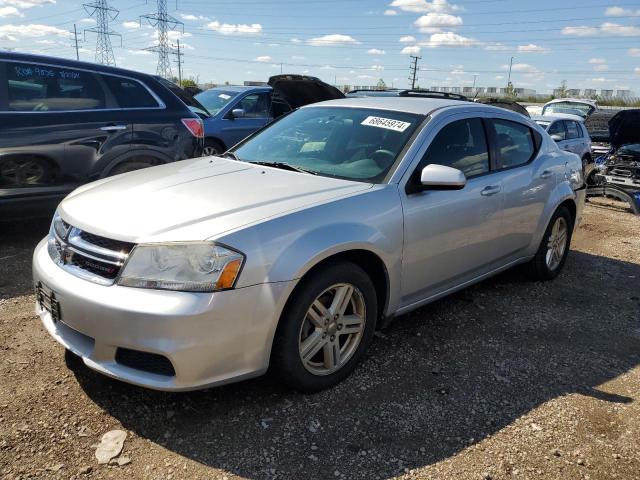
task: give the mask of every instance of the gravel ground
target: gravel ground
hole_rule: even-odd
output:
[[[34,315],[30,281],[30,254],[37,240],[47,231],[47,223],[3,226],[0,242],[0,478],[276,479],[379,479],[393,477],[428,479],[640,479],[640,220],[604,201],[587,205],[585,221],[576,233],[565,271],[554,283],[530,283],[513,270],[398,319],[376,336],[367,359],[346,382],[328,391],[305,396],[289,392],[268,377],[202,392],[171,394],[149,391],[110,380],[65,357],[63,349],[48,336]],[[127,433],[120,465],[98,465],[93,453],[103,434],[117,428]]]

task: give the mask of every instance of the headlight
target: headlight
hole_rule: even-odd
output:
[[[202,292],[209,292],[233,288],[244,261],[244,256],[238,252],[211,242],[182,242],[180,243],[154,244],[140,244],[135,247],[123,268],[118,284],[124,286],[144,288]]]

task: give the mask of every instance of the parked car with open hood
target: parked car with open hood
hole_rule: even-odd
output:
[[[521,114],[528,118],[532,117],[531,116],[528,110],[523,106],[519,103],[513,100],[502,98],[489,97],[487,98],[481,98],[474,101],[487,105],[490,105],[507,109]]]
[[[500,108],[455,100],[400,97],[342,98],[304,106],[267,126],[221,156],[204,157],[101,180],[77,189],[60,204],[47,237],[35,248],[33,264],[37,312],[48,332],[92,369],[123,381],[161,390],[197,389],[260,375],[268,368],[297,390],[314,391],[333,385],[346,377],[362,359],[374,333],[386,321],[516,265],[524,263],[529,274],[542,281],[557,277],[568,255],[573,228],[580,222],[585,195],[580,158],[561,150],[537,124],[519,114]]]
[[[153,76],[123,69],[64,59],[0,51],[0,220],[44,213],[52,210],[65,195],[83,183],[141,168],[200,156],[202,149],[202,122],[182,101]]]
[[[280,116],[304,105],[325,100],[343,98],[344,96],[338,89],[314,77],[288,74],[274,76],[269,79],[268,86],[223,86],[212,88],[198,94],[193,97],[206,108],[207,115],[203,116],[204,122],[205,138],[204,155],[220,154]]]
[[[574,153],[581,158],[585,175],[587,175],[593,163],[593,159],[591,153],[591,138],[584,124],[583,117],[569,114],[552,113],[545,116],[534,116],[533,120],[544,129],[558,145],[562,150]]]

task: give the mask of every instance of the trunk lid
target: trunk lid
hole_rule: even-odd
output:
[[[322,101],[345,98],[345,95],[339,90],[315,77],[302,75],[286,74],[269,77],[268,85],[272,87],[274,96],[285,101],[289,105],[291,109],[296,109],[305,105]]]

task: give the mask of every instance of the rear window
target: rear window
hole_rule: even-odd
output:
[[[79,70],[54,67],[32,63],[18,63],[8,62],[6,66],[6,74],[8,82],[8,110],[26,112],[43,111],[88,110],[101,109],[105,108],[105,94],[95,74]]]
[[[120,108],[151,108],[158,107],[158,103],[145,87],[141,83],[136,80],[108,75],[102,75],[102,78],[111,92]]]

